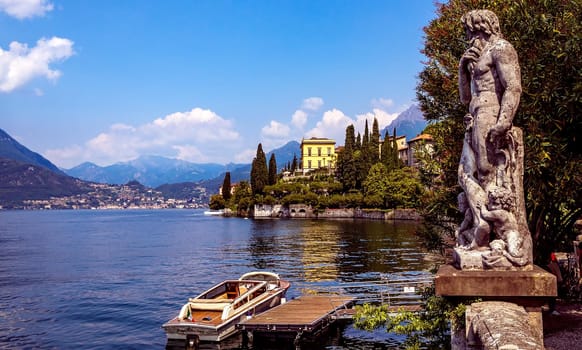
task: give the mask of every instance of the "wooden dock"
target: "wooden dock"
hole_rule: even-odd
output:
[[[305,295],[282,304],[238,325],[237,328],[243,330],[243,334],[247,332],[276,333],[296,333],[299,337],[305,332],[315,335],[323,330],[337,320],[336,313],[341,310],[345,310],[352,306],[355,299],[351,297],[332,295]]]

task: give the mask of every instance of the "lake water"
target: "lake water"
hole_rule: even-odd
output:
[[[276,272],[292,283],[287,298],[292,298],[314,290],[341,290],[348,295],[351,284],[388,278],[427,275],[432,264],[426,260],[413,233],[415,229],[415,223],[353,220],[252,220],[205,216],[201,210],[128,210],[124,211],[0,211],[0,349],[164,349],[166,341],[161,325],[176,314],[187,300],[222,280],[235,278],[248,271],[262,269]],[[340,341],[329,347],[335,349],[380,349],[397,348],[401,338],[381,330],[370,333],[347,326],[342,332]],[[358,297],[368,292],[360,290],[353,292]]]

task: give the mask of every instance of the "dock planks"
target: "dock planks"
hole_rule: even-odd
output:
[[[340,309],[345,309],[353,304],[354,298],[342,296],[316,295],[305,295],[282,304],[238,325],[239,329],[250,331],[289,332],[315,332],[325,327],[334,321],[333,314]]]

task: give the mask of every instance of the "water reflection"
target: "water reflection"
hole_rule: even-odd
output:
[[[304,271],[303,275],[305,282],[314,282],[331,281],[336,280],[339,274],[339,257],[341,253],[341,234],[334,227],[333,222],[324,222],[323,224],[316,221],[311,221],[304,225],[300,233],[299,232],[302,248],[301,254]]]
[[[248,248],[253,267],[278,271],[294,282],[294,288],[301,292],[329,288],[339,288],[347,283],[373,281],[396,278],[408,275],[425,274],[430,265],[424,260],[425,253],[421,251],[418,240],[414,234],[418,224],[413,222],[394,222],[355,220],[261,220],[253,221],[248,244]]]

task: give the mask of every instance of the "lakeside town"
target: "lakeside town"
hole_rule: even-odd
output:
[[[195,198],[185,199],[165,198],[160,191],[142,186],[135,182],[124,185],[99,184],[95,183],[89,185],[94,189],[87,193],[69,196],[48,199],[24,200],[21,205],[16,205],[10,209],[37,210],[72,209],[100,209],[104,210],[119,209],[196,209],[205,208],[209,205],[204,200],[205,196],[200,196]],[[206,193],[206,189],[201,187],[199,189],[202,195]]]

